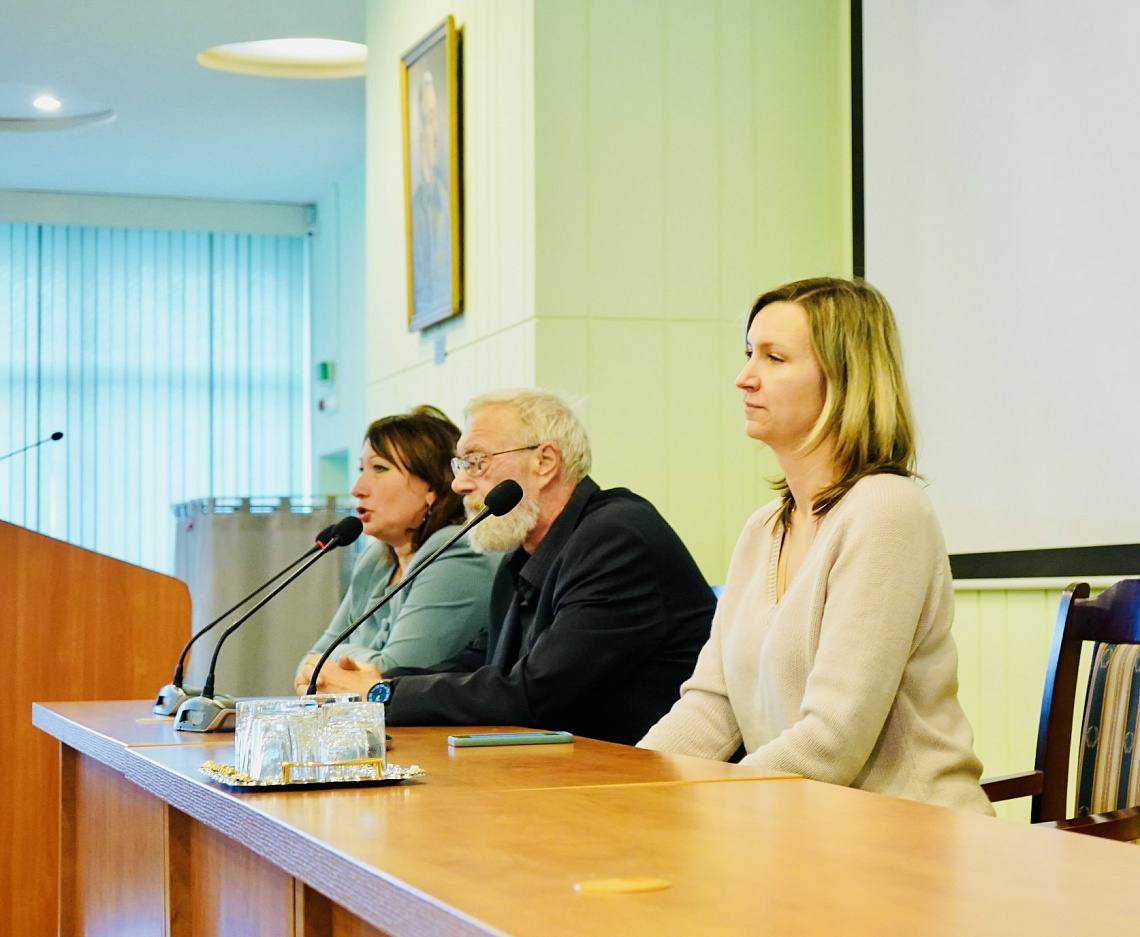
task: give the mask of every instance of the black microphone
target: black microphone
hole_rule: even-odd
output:
[[[57,430],[48,437],[8,453],[0,457],[0,462],[21,453],[52,441],[57,441],[63,438],[63,432]]]
[[[177,663],[172,682],[160,689],[152,710],[155,715],[164,716],[173,715],[181,704],[188,698],[201,695],[201,688],[184,688],[183,684],[185,660],[193,644],[205,634],[214,628],[239,608],[255,597],[308,557],[318,552],[326,546],[334,535],[336,528],[336,524],[330,524],[320,531],[315,539],[315,545],[271,578],[194,634],[183,648]]]
[[[523,492],[518,482],[507,478],[489,491],[484,501],[484,508],[467,522],[439,548],[379,599],[372,607],[340,633],[325,651],[314,668],[305,695],[312,695],[316,693],[317,680],[321,669],[333,651],[362,624],[416,578],[426,568],[459,539],[489,516],[502,516],[515,508],[522,498]]]
[[[187,699],[180,705],[175,715],[174,730],[203,732],[232,730],[236,713],[232,699],[214,699],[215,671],[221,648],[228,637],[232,634],[275,596],[323,556],[331,552],[337,547],[351,544],[361,535],[363,526],[358,516],[353,515],[343,519],[335,525],[332,536],[316,555],[306,559],[302,566],[223,632],[215,645],[208,672],[201,694]]]

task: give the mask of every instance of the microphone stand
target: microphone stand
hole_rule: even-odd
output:
[[[0,461],[3,461],[21,453],[28,451],[49,442],[61,440],[64,434],[58,430],[48,437],[0,456]]]
[[[232,634],[286,587],[325,555],[334,551],[337,546],[350,544],[359,537],[361,530],[360,520],[353,516],[339,522],[337,531],[329,542],[314,556],[308,557],[301,567],[222,633],[214,649],[206,679],[200,695],[187,698],[179,707],[175,715],[174,727],[175,731],[211,732],[233,731],[236,720],[236,704],[232,697],[224,695],[214,698],[215,670],[221,648],[228,637]],[[340,527],[354,521],[354,527]]]
[[[176,667],[172,681],[160,689],[152,709],[153,715],[164,716],[174,715],[181,704],[188,698],[201,695],[201,688],[184,688],[183,679],[185,659],[193,644],[204,635],[213,629],[239,608],[244,605],[283,576],[300,563],[323,548],[319,534],[318,543],[297,559],[193,635],[183,648]],[[217,698],[227,699],[232,703],[232,698],[219,693]]]
[[[364,614],[340,633],[325,651],[314,668],[305,695],[315,695],[319,673],[333,651],[363,623],[407,586],[446,550],[478,524],[491,515],[500,516],[512,510],[522,498],[522,488],[513,480],[505,480],[488,493],[483,510],[468,521],[440,547],[385,594]]]

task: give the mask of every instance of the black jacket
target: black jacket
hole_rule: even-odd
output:
[[[561,730],[598,739],[634,744],[678,699],[680,683],[692,673],[698,652],[708,638],[714,606],[713,595],[683,543],[650,503],[625,489],[602,490],[588,477],[580,483],[532,557],[521,548],[503,558],[493,586],[486,664],[473,671],[396,677],[386,717],[391,725],[512,725]]]

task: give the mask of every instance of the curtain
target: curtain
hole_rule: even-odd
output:
[[[213,499],[178,505],[175,574],[187,583],[194,598],[192,629],[195,633],[312,548],[317,532],[344,517],[332,498],[318,499]],[[216,690],[234,695],[255,696],[291,695],[297,664],[325,630],[345,592],[361,542],[349,549],[337,549],[332,556],[323,556],[225,641],[216,666]],[[265,596],[268,589],[195,644],[185,674],[188,686],[202,687],[216,643],[224,630]]]
[[[0,462],[0,518],[99,552],[165,572],[172,572],[175,520],[171,506],[203,497],[307,494],[310,483],[306,413],[307,246],[301,237],[0,223],[0,456],[61,430],[65,436]]]

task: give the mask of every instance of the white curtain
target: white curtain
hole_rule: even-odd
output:
[[[307,293],[307,247],[300,237],[0,223],[0,456],[61,430],[65,437],[0,462],[0,518],[102,553],[165,572],[172,571],[175,522],[171,506],[194,499],[229,496],[306,494],[309,490],[309,443],[305,437]]]

